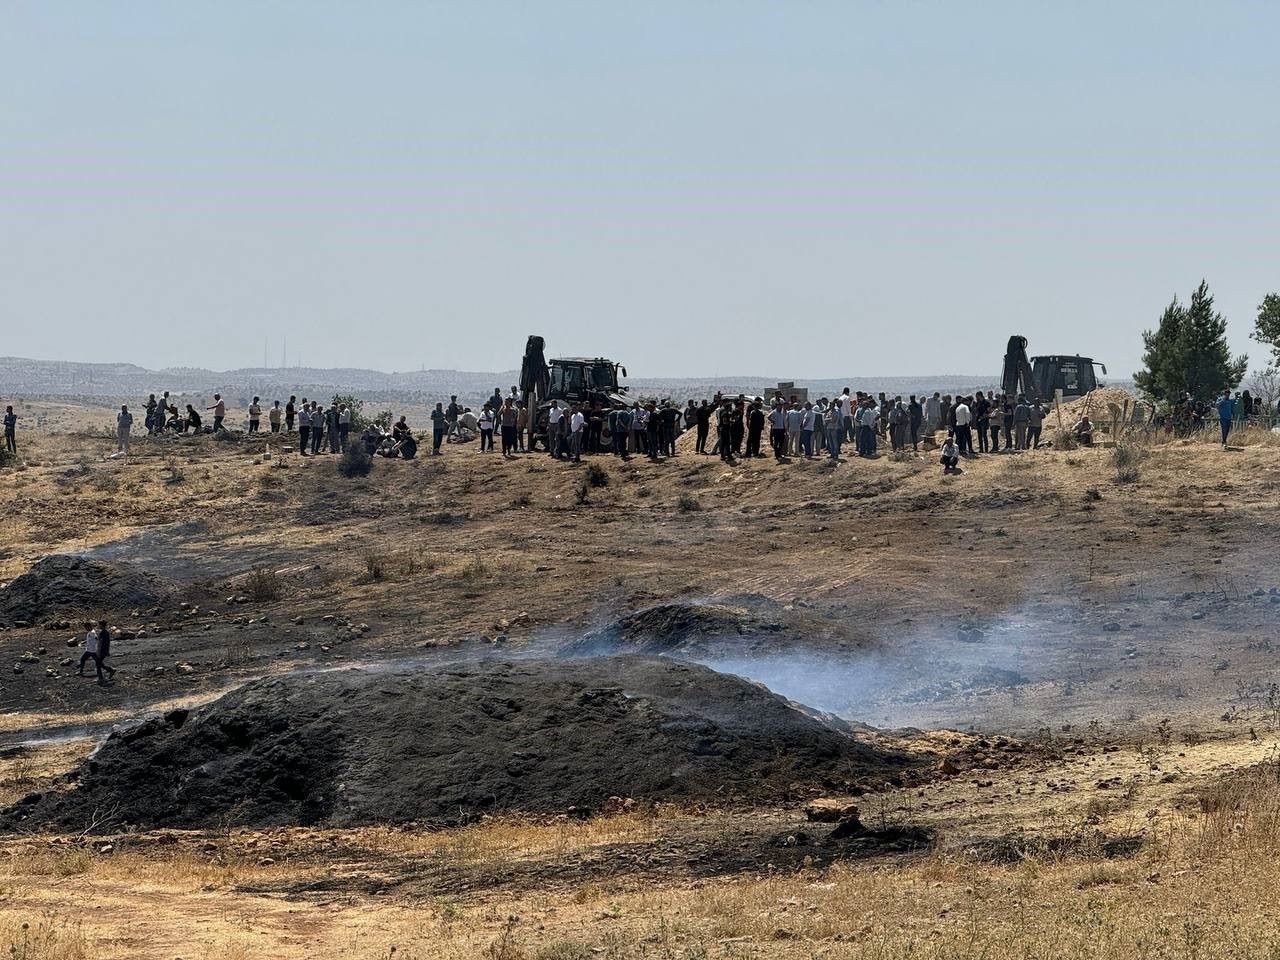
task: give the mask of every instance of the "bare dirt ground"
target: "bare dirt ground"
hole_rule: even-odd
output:
[[[1269,560],[1279,527],[1280,449],[1269,435],[1247,433],[1227,452],[1203,442],[1160,441],[1135,450],[1137,477],[1119,474],[1112,448],[985,456],[947,479],[929,457],[839,463],[753,461],[734,468],[686,453],[664,464],[596,457],[608,481],[583,487],[586,470],[534,454],[510,461],[467,447],[406,463],[377,461],[368,478],[339,477],[332,456],[305,460],[250,439],[139,438],[128,462],[108,460],[110,411],[45,403],[39,432],[20,435],[25,468],[0,470],[0,581],[16,578],[47,554],[74,553],[163,577],[176,591],[168,602],[144,609],[74,611],[0,632],[0,800],[47,788],[114,726],[175,706],[204,703],[251,677],[388,661],[429,671],[457,659],[548,654],[648,608],[692,603],[742,620],[699,628],[669,652],[760,681],[785,696],[868,727],[867,740],[920,755],[928,775],[853,796],[866,830],[842,840],[804,816],[805,796],[774,806],[648,804],[594,818],[508,814],[462,825],[249,829],[12,834],[0,840],[0,940],[35,957],[540,957],[1271,956],[1280,941],[1270,904],[1280,839],[1275,769],[1280,713],[1274,632],[1280,617],[1280,575]],[[116,682],[104,687],[74,675],[81,616],[106,615],[138,636],[115,644]]]

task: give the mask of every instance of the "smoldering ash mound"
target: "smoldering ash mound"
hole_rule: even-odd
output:
[[[178,591],[175,583],[125,564],[91,559],[73,555],[55,554],[41,560],[0,590],[0,622],[17,623],[36,623],[60,615],[87,613],[96,616],[102,612],[152,606],[169,601]]]
[[[2,815],[11,830],[44,826],[103,831],[134,827],[311,824],[336,826],[420,821],[447,823],[505,810],[539,813],[599,810],[611,795],[646,801],[708,801],[722,804],[780,799],[813,789],[844,789],[882,781],[910,763],[909,758],[862,743],[834,724],[744,679],[666,658],[624,656],[570,660],[492,661],[428,673],[361,669],[256,680],[191,713],[179,710],[114,733],[59,788],[25,798]]]

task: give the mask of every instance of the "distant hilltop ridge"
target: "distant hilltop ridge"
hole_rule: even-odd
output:
[[[464,403],[478,403],[498,386],[504,393],[519,380],[519,370],[484,372],[449,370],[426,370],[397,373],[358,368],[249,368],[221,371],[187,367],[152,370],[129,363],[91,363],[0,357],[0,394],[8,398],[58,397],[136,402],[152,393],[206,396],[219,391],[233,404],[246,403],[254,394],[269,400],[286,399],[291,395],[326,398],[337,392],[351,392],[365,399],[420,403],[444,399],[455,393]],[[789,374],[783,378],[752,376],[712,376],[685,378],[629,378],[624,381],[634,395],[679,399],[710,397],[717,391],[757,395],[785,380],[807,389],[811,398],[838,394],[846,385],[853,390],[908,394],[986,389],[997,386],[997,376],[936,375],[808,379]]]

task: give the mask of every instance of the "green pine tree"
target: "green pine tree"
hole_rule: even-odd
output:
[[[1271,347],[1273,358],[1273,364],[1280,364],[1280,294],[1270,293],[1263,298],[1263,302],[1259,305],[1252,338]]]
[[[1152,398],[1170,400],[1179,398],[1185,389],[1184,363],[1180,353],[1186,319],[1186,310],[1175,296],[1161,316],[1157,329],[1143,332],[1144,348],[1143,369],[1134,375],[1135,385],[1140,392]]]
[[[1225,337],[1226,320],[1214,307],[1206,282],[1202,281],[1185,307],[1175,298],[1166,309],[1156,330],[1144,332],[1144,369],[1135,374],[1135,384],[1143,394],[1157,399],[1176,400],[1185,393],[1197,399],[1209,399],[1223,390],[1237,387],[1247,371],[1247,356],[1232,357]]]

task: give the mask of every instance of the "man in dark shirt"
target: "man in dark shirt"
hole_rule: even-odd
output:
[[[285,410],[286,432],[293,432],[296,416],[296,396],[291,395],[286,405]]]
[[[725,462],[732,464],[734,463],[732,443],[734,412],[732,401],[725,399],[718,411],[717,416],[718,438],[718,447],[721,459]]]
[[[661,417],[663,425],[663,437],[664,449],[667,456],[672,457],[676,456],[676,439],[681,431],[682,411],[677,407],[668,403],[661,412]]]
[[[698,454],[707,454],[706,445],[711,417],[713,410],[704,398],[696,411],[695,423],[697,432],[695,449]]]
[[[438,402],[430,415],[433,428],[433,438],[432,455],[440,455],[442,444],[448,431],[451,427],[442,403]],[[402,416],[401,422],[405,421]]]
[[[979,453],[988,452],[989,444],[987,433],[991,408],[991,403],[980,390],[976,397],[973,410],[974,421],[978,436],[979,446]]]
[[[16,454],[16,423],[18,418],[14,412],[12,405],[6,407],[3,420],[5,447],[6,451],[10,454]]]
[[[746,447],[745,456],[750,457],[763,457],[761,450],[761,443],[765,422],[765,415],[759,401],[752,403],[748,415]]]

